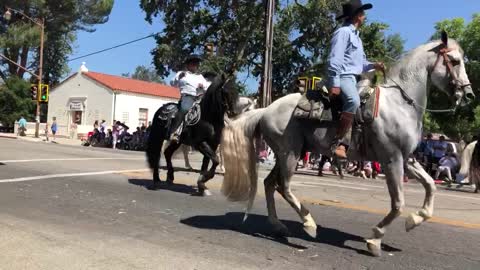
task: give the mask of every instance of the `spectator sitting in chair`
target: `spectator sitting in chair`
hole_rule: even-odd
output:
[[[454,174],[456,171],[458,167],[459,163],[457,158],[455,154],[451,151],[449,151],[444,157],[440,159],[438,168],[435,175],[435,179],[439,179],[437,178],[442,174],[446,175],[446,181],[450,184],[453,180],[452,173]]]

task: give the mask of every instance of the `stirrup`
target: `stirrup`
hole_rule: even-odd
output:
[[[335,155],[336,150],[337,148],[340,144],[340,140],[338,139],[334,139],[331,144],[330,147],[331,158],[332,157],[336,156]]]
[[[180,136],[177,134],[175,133],[171,135],[170,140],[171,142],[175,142],[178,143],[180,139]]]
[[[345,146],[341,144],[341,140],[337,139],[336,139],[332,142],[330,150],[332,158],[333,157],[337,157],[342,159],[346,159],[347,157],[347,150]]]

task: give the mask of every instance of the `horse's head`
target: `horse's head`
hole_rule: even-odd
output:
[[[239,96],[237,88],[236,90],[234,79],[230,77],[228,79],[226,75],[222,75],[223,86],[222,91],[222,98],[224,106],[225,111],[229,117],[235,116],[237,114],[236,111],[237,105],[239,101]]]
[[[214,73],[211,72],[202,74],[212,83],[207,91],[206,95],[204,98],[208,104],[208,109],[214,111],[218,115],[220,108],[214,109],[215,107],[220,106],[223,112],[230,116],[235,114],[236,103],[238,102],[238,92],[234,86],[234,83],[224,75],[219,76]],[[224,114],[220,114],[222,118]]]
[[[443,91],[455,99],[457,105],[464,101],[468,103],[472,101],[475,97],[465,68],[464,57],[463,51],[456,41],[452,40],[449,40],[447,33],[443,31],[440,45],[431,50],[436,54],[435,60],[432,59],[432,64],[430,68],[430,76],[432,84],[439,89]]]

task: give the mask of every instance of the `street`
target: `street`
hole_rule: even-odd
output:
[[[314,171],[300,171],[294,176],[293,185],[294,193],[306,203],[319,226],[317,239],[312,239],[304,232],[299,218],[280,196],[276,196],[278,215],[291,231],[289,239],[278,239],[269,235],[262,181],[259,181],[259,191],[252,213],[242,225],[244,205],[227,201],[220,193],[222,175],[218,174],[208,185],[213,193],[210,197],[191,196],[198,174],[194,172],[176,171],[175,186],[155,191],[147,189],[151,181],[151,174],[146,164],[144,152],[130,152],[0,138],[0,269],[294,269],[480,269],[480,197],[467,188],[459,190],[439,187],[436,198],[435,218],[410,232],[405,232],[403,215],[388,228],[385,238],[382,257],[370,257],[363,238],[370,237],[371,227],[378,223],[391,204],[383,180],[368,180],[349,178],[342,180],[334,176],[318,177]],[[423,187],[412,179],[405,187],[407,205],[404,215],[420,209],[424,195]],[[192,157],[192,164],[197,170],[200,166],[199,158]],[[259,175],[261,180],[269,173],[262,165]],[[184,165],[183,159],[176,159],[173,164],[181,169]]]

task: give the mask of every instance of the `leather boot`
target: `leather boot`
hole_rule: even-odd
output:
[[[180,135],[182,134],[178,134],[179,129],[183,122],[185,114],[181,111],[179,110],[176,114],[172,124],[171,123],[170,132],[170,141],[176,142],[178,143],[180,139]]]
[[[351,128],[354,117],[354,113],[342,112],[337,128],[336,133],[335,140],[334,142],[336,147],[334,153],[337,157],[345,159],[347,158],[346,151],[346,149],[344,145],[339,145],[339,144]]]

